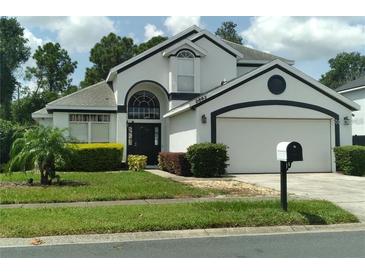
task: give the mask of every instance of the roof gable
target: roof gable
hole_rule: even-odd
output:
[[[201,31],[201,29],[195,25],[183,31],[161,43],[126,61],[121,64],[116,66],[111,69],[107,77],[106,81],[108,82],[112,80],[115,75],[141,62],[150,57],[179,42],[187,38],[192,35],[197,33]]]
[[[280,60],[275,60],[254,70],[248,73],[234,79],[222,86],[216,87],[216,88],[205,93],[202,93],[200,97],[183,104],[169,111],[164,117],[174,116],[179,113],[187,111],[189,109],[194,109],[238,87],[276,68],[278,68],[291,76],[308,85],[316,90],[346,107],[351,110],[359,110],[359,105],[322,84],[289,65]]]
[[[163,56],[167,56],[168,57],[172,55],[176,55],[179,51],[183,49],[187,49],[191,50],[194,54],[194,55],[199,57],[204,56],[208,53],[203,49],[198,46],[189,40],[187,39],[175,44],[169,48],[166,49],[162,54]]]
[[[187,29],[174,36],[163,42],[128,60],[117,66],[112,68],[109,73],[106,80],[108,82],[112,80],[119,73],[133,66],[162,51],[171,47],[177,43],[182,41],[188,39],[193,43],[198,40],[203,38],[207,39],[227,52],[235,57],[239,58],[243,57],[241,53],[233,48],[229,45],[223,42],[223,40],[209,32],[198,27],[195,25]]]

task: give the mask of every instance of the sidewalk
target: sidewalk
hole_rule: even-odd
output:
[[[54,236],[48,236],[32,238],[0,238],[0,248],[9,247],[18,247],[35,246],[31,243],[35,240],[42,246],[76,244],[104,243],[119,242],[143,241],[148,240],[158,240],[196,238],[216,237],[237,236],[251,236],[264,235],[287,234],[310,233],[338,232],[353,231],[365,231],[365,223],[355,223],[353,224],[319,225],[307,225],[285,226],[251,227],[223,228],[200,229],[188,230],[155,231],[147,232],[122,233],[104,234],[90,234],[76,235]]]

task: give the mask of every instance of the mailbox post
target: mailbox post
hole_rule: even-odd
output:
[[[297,142],[280,142],[277,146],[277,158],[280,162],[280,190],[281,206],[284,211],[287,211],[287,171],[291,166],[292,162],[297,161],[303,161],[302,146]]]

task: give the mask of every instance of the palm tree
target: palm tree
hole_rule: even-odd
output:
[[[26,130],[22,137],[15,140],[12,146],[10,153],[9,171],[12,171],[18,168],[25,171],[27,166],[31,165],[38,167],[41,177],[41,184],[50,184],[55,177],[56,179],[55,162],[58,159],[68,160],[72,152],[71,148],[67,143],[68,139],[63,134],[63,130],[41,126],[37,126],[30,129]]]

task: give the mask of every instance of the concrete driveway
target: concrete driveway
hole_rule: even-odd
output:
[[[305,198],[323,199],[328,200],[353,213],[363,222],[365,222],[365,177],[348,176],[336,173],[297,173],[295,174],[288,174],[288,193],[295,194]],[[240,181],[280,190],[280,174],[234,174],[234,179]]]

